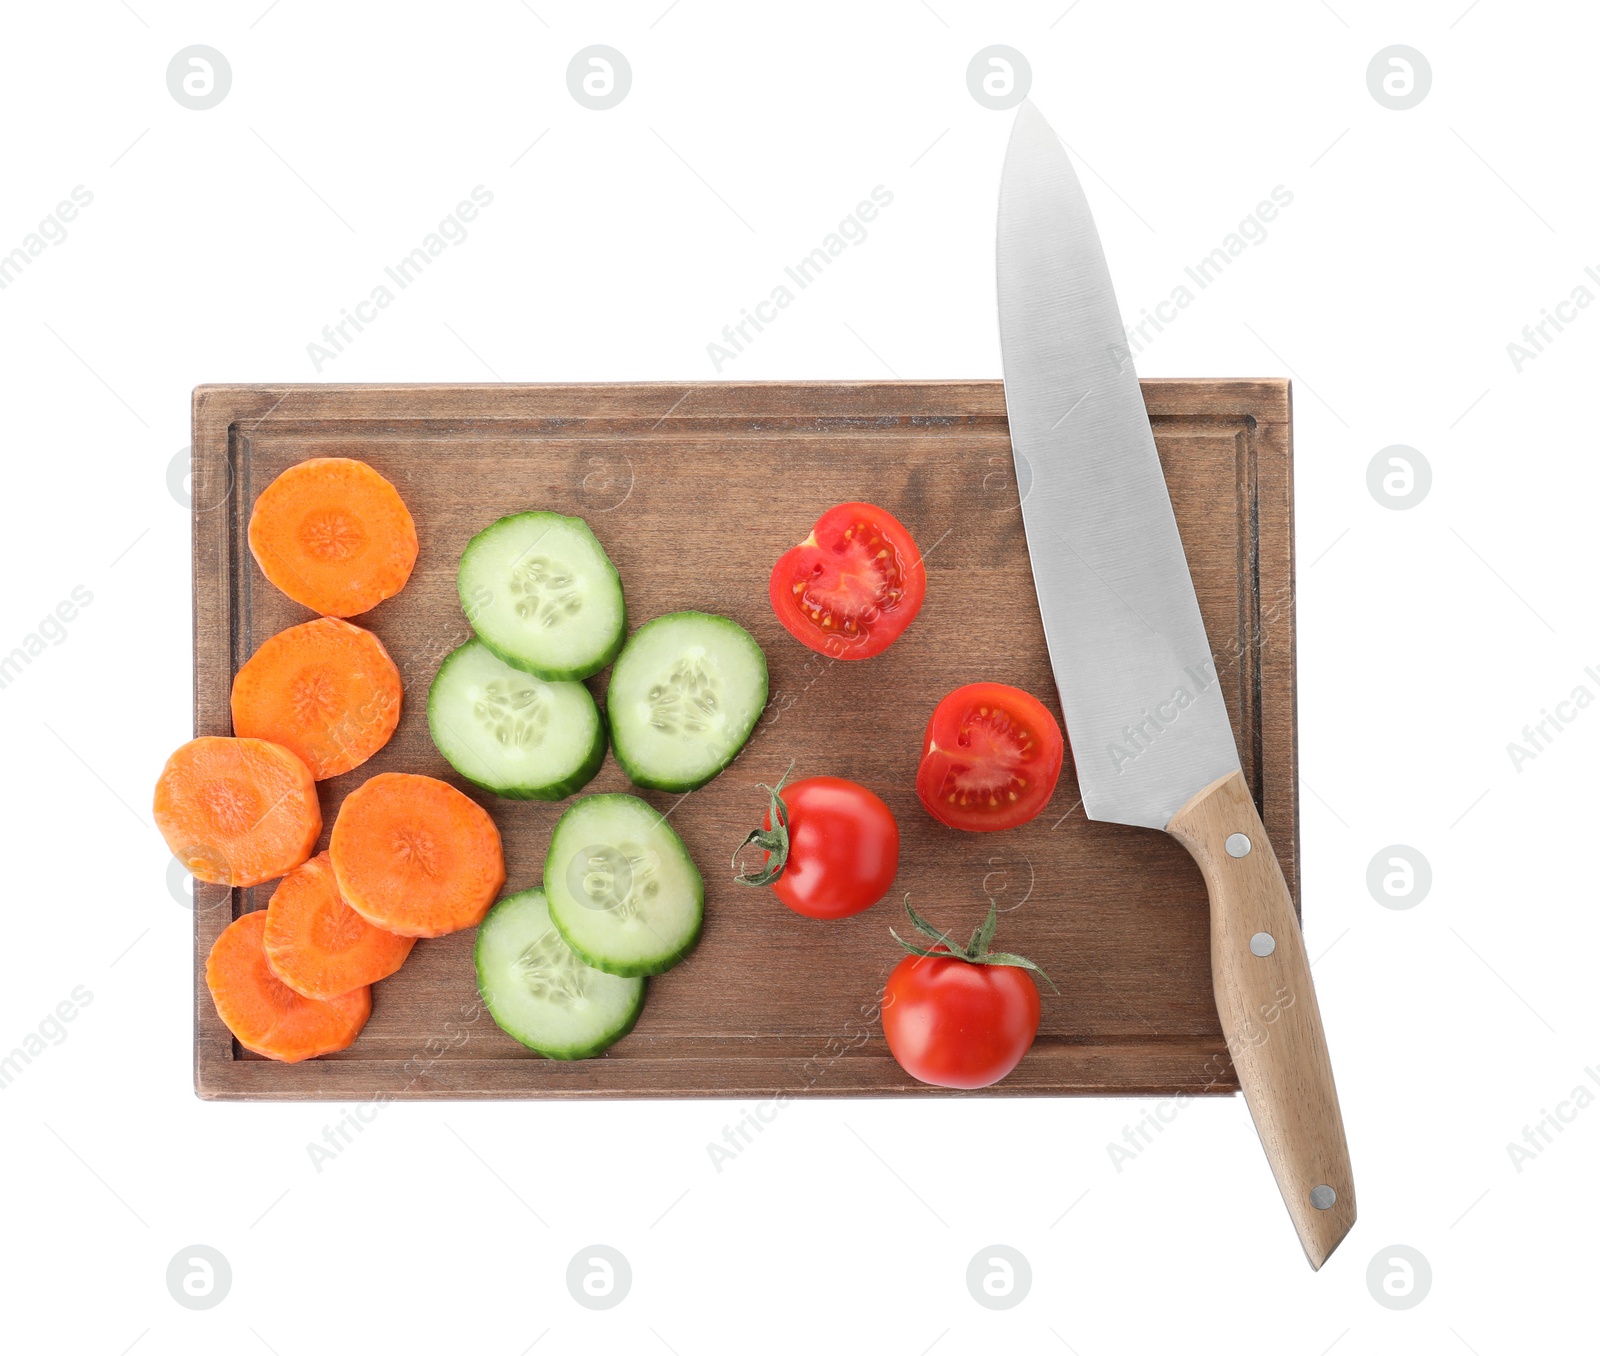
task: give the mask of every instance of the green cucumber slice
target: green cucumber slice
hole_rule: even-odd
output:
[[[626,614],[620,577],[584,519],[547,512],[527,512],[502,518],[473,537],[462,554],[458,571],[458,591],[462,605],[477,636],[505,662],[550,681],[578,680],[596,673],[615,658],[625,638]]]
[[[592,696],[580,682],[548,682],[507,664],[478,640],[470,640],[447,656],[431,684],[427,705],[428,729],[438,750],[464,778],[500,796],[520,800],[558,800],[586,786],[601,766],[606,748],[605,728]]]
[[[601,794],[582,797],[568,809],[554,827],[543,873],[551,918],[568,945],[588,964],[615,976],[638,976],[662,973],[682,960],[700,938],[704,908],[704,884],[681,839],[655,809],[637,797],[623,794]]]
[[[496,1023],[517,1041],[553,1059],[579,1059],[598,1054],[630,1032],[644,1005],[645,981],[604,973],[584,964],[562,939],[551,920],[545,893],[536,887],[500,900],[490,911],[477,931],[474,951],[479,992]]]
[[[656,618],[637,629],[617,657],[606,697],[614,751],[625,773],[638,786],[670,791],[690,791],[711,780],[734,758],[748,738],[765,705],[768,691],[766,660],[758,644],[744,628],[724,617],[689,610]]]

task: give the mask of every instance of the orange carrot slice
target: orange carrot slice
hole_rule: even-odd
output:
[[[279,882],[267,909],[263,942],[268,964],[274,975],[297,993],[312,999],[331,999],[381,980],[396,972],[414,947],[414,940],[375,928],[349,907],[340,894],[328,853],[324,852],[307,861]]]
[[[377,635],[335,617],[324,617],[288,628],[265,641],[235,675],[231,699],[233,726],[236,736],[267,739],[287,747],[306,763],[316,780],[328,779],[360,765],[385,745],[396,727],[401,713],[402,687],[399,672]]]
[[[172,852],[198,880],[245,888],[285,874],[309,858],[323,826],[316,790],[309,768],[288,748],[262,739],[202,737],[183,745],[168,759],[156,786],[153,807],[155,822]]]
[[[492,818],[474,801],[442,780],[411,774],[385,773],[374,776],[344,799],[332,830],[329,851],[341,894],[352,908],[374,926],[406,936],[431,937],[474,926],[482,920],[506,879],[500,836]]]
[[[408,579],[419,550],[414,521],[394,486],[368,464],[347,458],[314,458],[287,468],[257,497],[247,531],[250,549],[267,579],[292,599],[324,615],[346,617],[365,612],[400,591]]]
[[[350,1047],[372,1012],[370,988],[362,987],[327,1001],[308,998],[293,991],[270,971],[262,939],[268,921],[264,910],[244,914],[226,928],[212,947],[207,964],[207,981],[218,1015],[242,1046],[265,1057],[291,1063]]]

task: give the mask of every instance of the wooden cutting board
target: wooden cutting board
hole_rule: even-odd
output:
[[[195,734],[228,735],[231,677],[266,637],[311,615],[267,584],[247,551],[246,526],[256,495],[286,466],[312,456],[357,456],[396,484],[417,522],[421,554],[405,591],[356,620],[382,637],[405,680],[404,716],[390,744],[360,769],[320,785],[326,837],[342,797],[371,774],[398,769],[448,779],[490,809],[504,839],[509,891],[535,885],[559,806],[501,801],[463,782],[430,744],[423,707],[440,659],[471,634],[455,596],[456,559],[469,537],[499,516],[536,507],[586,517],[622,574],[631,623],[685,607],[730,615],[755,634],[770,662],[771,702],[750,743],[726,773],[688,797],[640,792],[672,820],[706,878],[706,925],[700,947],[674,971],[653,980],[638,1028],[601,1058],[564,1063],[538,1057],[499,1031],[476,999],[471,931],[419,943],[401,972],[375,987],[372,1018],[350,1051],[289,1067],[242,1052],[215,1015],[203,978],[213,940],[238,913],[265,907],[272,888],[199,887],[195,923],[195,1080],[202,1098],[261,1099],[951,1095],[910,1080],[890,1058],[875,1014],[883,980],[902,953],[889,935],[907,891],[922,913],[961,936],[997,901],[1003,947],[1034,957],[1062,989],[1044,997],[1040,1037],[1017,1071],[980,1095],[1228,1093],[1236,1089],[1212,1001],[1206,892],[1190,857],[1164,834],[1086,820],[1069,759],[1053,802],[1035,822],[1004,834],[959,834],[932,821],[913,792],[922,731],[936,701],[957,685],[989,678],[1031,690],[1061,718],[1033,589],[1000,382],[572,385],[202,386],[193,400]],[[1145,381],[1143,387],[1244,766],[1295,897],[1299,900],[1290,393],[1287,381]],[[879,502],[910,527],[928,559],[928,599],[916,623],[883,657],[855,663],[832,662],[801,647],[776,623],[765,594],[770,565],[834,502]],[[903,837],[900,874],[891,897],[854,919],[826,923],[794,916],[767,892],[733,885],[728,860],[791,760],[797,776],[834,773],[873,787],[896,813]],[[631,790],[610,755],[589,791]]]

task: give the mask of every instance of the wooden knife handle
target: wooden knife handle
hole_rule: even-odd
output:
[[[1192,854],[1206,881],[1210,902],[1213,983],[1216,1003],[1232,1061],[1274,1175],[1312,1267],[1319,1268],[1355,1223],[1356,1201],[1345,1133],[1307,955],[1284,877],[1241,771],[1205,787],[1176,813],[1166,829]]]

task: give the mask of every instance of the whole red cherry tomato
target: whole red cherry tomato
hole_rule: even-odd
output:
[[[1043,974],[1024,957],[989,950],[997,917],[993,904],[985,921],[963,950],[916,914],[907,898],[906,907],[914,925],[929,938],[943,938],[926,947],[913,946],[896,936],[909,953],[887,979],[882,1007],[882,1025],[891,1053],[903,1069],[920,1082],[966,1090],[988,1086],[1009,1075],[1029,1049],[1037,1033],[1041,1012],[1039,991],[1028,970]]]
[[[796,912],[812,918],[833,919],[854,915],[873,905],[889,891],[898,869],[899,833],[895,818],[885,803],[868,788],[843,778],[817,776],[769,789],[770,804],[761,830],[753,831],[740,847],[756,844],[767,850],[762,871],[736,877],[745,884],[770,886],[779,899]]]
[[[835,506],[821,517],[806,540],[780,557],[769,579],[769,596],[779,622],[809,648],[838,659],[863,659],[880,653],[905,630],[920,609],[926,590],[926,572],[920,552],[909,531],[886,511],[874,505],[856,502]]]
[[[979,831],[1014,828],[1034,818],[1052,798],[1063,762],[1065,747],[1060,727],[1048,709],[1030,693],[1001,683],[983,682],[957,688],[940,701],[927,726],[916,785],[919,798],[932,816],[952,828]]]

